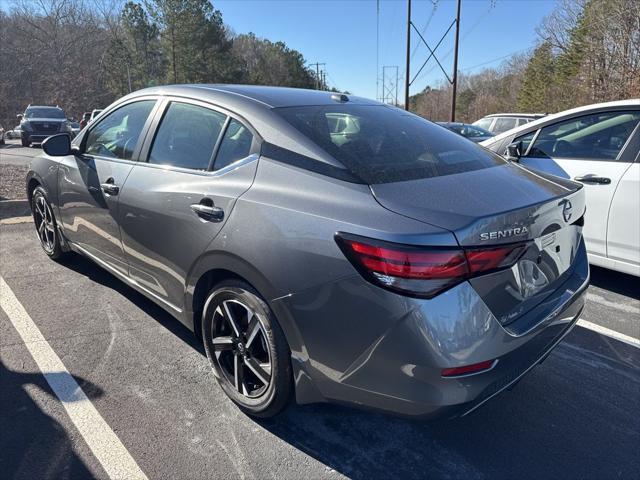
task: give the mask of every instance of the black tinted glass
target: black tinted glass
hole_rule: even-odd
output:
[[[242,159],[248,156],[251,150],[253,136],[246,126],[234,119],[231,119],[226,130],[215,160],[214,170],[218,170],[227,166],[238,160]]]
[[[343,164],[355,175],[368,184],[386,183],[441,176],[486,168],[502,164],[506,161],[456,134],[416,116],[395,108],[380,106],[342,105],[279,108],[275,110],[296,128]]]
[[[163,118],[153,143],[148,162],[198,170],[207,170],[212,157],[214,148],[226,119],[224,114],[210,109],[195,105],[174,102],[170,105]]]
[[[65,117],[64,113],[61,109],[52,107],[48,108],[44,107],[35,107],[33,108],[27,108],[25,115],[26,119],[37,118],[49,118],[64,119]]]

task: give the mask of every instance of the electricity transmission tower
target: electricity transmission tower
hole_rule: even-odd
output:
[[[383,66],[382,83],[382,93],[381,102],[386,103],[393,104],[394,106],[398,106],[398,92],[399,66]],[[387,75],[387,70],[389,70],[391,74]],[[395,74],[391,72],[395,70]]]
[[[452,86],[452,97],[450,121],[455,121],[456,98],[457,92],[457,77],[460,22],[461,0],[457,0],[456,18],[451,23],[434,48],[430,46],[412,21],[411,18],[411,0],[407,0],[407,27],[405,89],[405,109],[409,111],[409,88],[432,57],[435,60],[449,82]],[[413,28],[430,53],[430,54],[412,79],[410,73],[410,68],[411,56],[410,52],[411,46],[411,33]],[[437,57],[435,52],[452,29],[455,24],[455,37],[454,50],[453,73],[451,78]]]

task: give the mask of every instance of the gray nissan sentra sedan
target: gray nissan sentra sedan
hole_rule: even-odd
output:
[[[43,144],[44,155],[34,160],[26,180],[38,237],[46,254],[57,260],[72,251],[85,255],[161,306],[201,337],[220,388],[246,413],[264,417],[276,414],[295,396],[297,403],[338,402],[418,417],[465,415],[512,384],[542,360],[573,327],[583,309],[589,271],[582,234],[586,201],[580,184],[525,169],[413,114],[369,100],[328,92],[254,86],[192,85],[151,88],[133,93],[112,104],[71,142],[67,134],[51,137]]]

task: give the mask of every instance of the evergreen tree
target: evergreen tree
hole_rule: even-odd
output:
[[[552,53],[551,43],[544,41],[535,50],[526,67],[523,78],[517,101],[517,109],[528,112],[543,112],[548,110],[553,94],[556,62]]]

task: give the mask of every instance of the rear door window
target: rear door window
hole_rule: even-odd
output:
[[[207,170],[211,163],[215,147],[227,117],[220,112],[201,106],[177,102],[172,102],[166,111],[158,129],[148,159],[148,163],[174,166],[182,168],[197,170]]]
[[[253,136],[246,126],[234,119],[231,119],[227,127],[215,159],[214,170],[218,170],[246,157],[250,154],[253,140]]]
[[[502,117],[497,119],[493,129],[494,133],[501,133],[516,127],[517,122],[517,118],[507,117]]]
[[[448,175],[486,168],[504,164],[504,159],[466,140],[457,134],[402,110],[390,107],[374,105],[331,105],[321,106],[287,107],[274,109],[298,130],[322,148],[351,171],[354,175],[365,183],[374,184],[403,181]]]
[[[625,112],[605,112],[577,117],[542,128],[528,154],[529,157],[540,157],[611,161],[615,160],[631,134],[640,120],[640,111],[629,111]]]

